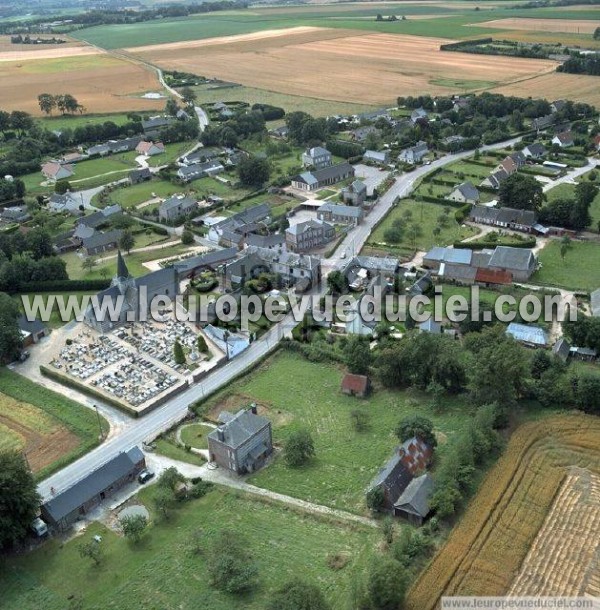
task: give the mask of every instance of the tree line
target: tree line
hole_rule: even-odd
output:
[[[41,111],[50,116],[56,108],[62,115],[68,114],[73,114],[78,111],[81,115],[85,111],[85,107],[71,94],[57,94],[43,93],[38,96],[38,103]]]

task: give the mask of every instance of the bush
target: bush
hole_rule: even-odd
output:
[[[208,557],[207,565],[212,586],[221,591],[232,594],[238,594],[246,593],[256,587],[258,571],[248,550],[248,545],[246,541],[239,533],[229,530],[219,532],[212,545],[211,552]]]
[[[284,453],[285,460],[288,466],[293,467],[297,467],[306,464],[315,455],[314,442],[308,430],[304,429],[292,433],[285,444]]]

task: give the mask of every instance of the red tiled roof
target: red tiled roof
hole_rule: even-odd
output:
[[[400,448],[401,461],[412,476],[424,470],[430,462],[433,452],[432,448],[420,439],[415,437],[405,442]]]
[[[351,374],[346,374],[342,381],[342,391],[349,391],[354,393],[361,394],[366,392],[368,387],[368,377],[363,375]]]
[[[501,270],[478,268],[475,277],[475,281],[479,282],[495,284],[512,284],[512,276],[510,272]]]

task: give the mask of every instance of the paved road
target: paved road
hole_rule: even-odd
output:
[[[593,158],[587,158],[587,164],[583,167],[572,170],[570,170],[567,174],[549,182],[544,184],[543,191],[546,192],[561,184],[578,184],[575,179],[597,167],[597,160]]]
[[[118,454],[155,437],[169,428],[186,415],[189,405],[205,397],[209,394],[227,385],[274,349],[283,336],[290,332],[296,323],[289,313],[283,320],[236,358],[207,376],[202,382],[189,388],[149,414],[136,421],[118,436],[109,440],[86,455],[42,482],[37,488],[44,499],[50,497],[50,488],[60,491],[76,482]],[[444,157],[397,178],[390,190],[381,197],[374,211],[367,217],[363,223],[350,232],[331,258],[323,262],[323,271],[324,277],[332,270],[341,266],[343,262],[342,253],[348,251],[349,255],[353,252],[358,252],[366,241],[373,227],[389,210],[397,198],[407,195],[412,189],[415,181],[432,170],[473,154],[472,150]],[[518,141],[517,138],[497,144],[485,147],[481,150],[489,150],[506,147]]]

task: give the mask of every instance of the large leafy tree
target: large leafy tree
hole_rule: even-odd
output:
[[[315,455],[314,442],[308,430],[302,429],[291,434],[285,445],[284,452],[284,457],[287,464],[292,467],[297,467],[305,464]]]
[[[372,360],[369,342],[365,339],[359,336],[354,335],[349,338],[344,349],[344,354],[349,371],[354,374],[365,375],[369,373],[369,369]]]
[[[378,610],[395,610],[401,607],[404,599],[407,585],[407,579],[405,570],[399,562],[387,557],[381,557],[373,561],[370,568],[368,576],[366,589],[368,598],[372,608]]]
[[[23,539],[26,535],[29,527],[36,515],[39,507],[40,498],[37,492],[34,478],[28,467],[24,458],[20,453],[12,451],[0,452],[0,548],[7,548]]]
[[[403,442],[413,437],[416,437],[432,447],[437,447],[437,440],[435,436],[433,423],[429,419],[419,416],[409,416],[400,421],[395,431],[400,441]]]
[[[250,553],[248,543],[240,533],[230,530],[224,530],[218,533],[211,546],[211,551],[207,563],[212,586],[224,592],[232,594],[243,594],[253,589],[257,583],[258,571]]]
[[[20,312],[17,303],[6,293],[0,292],[0,362],[9,362],[17,357],[22,346],[22,336],[17,321]]]
[[[257,188],[262,187],[264,183],[268,181],[270,176],[270,165],[268,160],[257,157],[249,157],[242,160],[238,165],[238,176],[241,183],[245,186]]]
[[[515,173],[501,182],[498,195],[499,197],[499,204],[504,207],[526,210],[532,210],[536,211],[540,210],[544,201],[544,196],[542,186],[534,177],[518,173]]]

